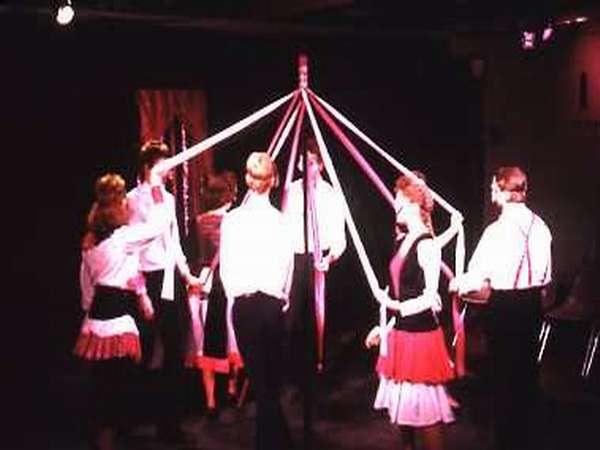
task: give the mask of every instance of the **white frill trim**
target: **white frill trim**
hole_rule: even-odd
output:
[[[129,333],[139,335],[139,332],[134,320],[130,315],[124,315],[112,319],[102,320],[87,318],[83,320],[80,333],[83,334],[92,334],[102,338],[114,336]]]
[[[374,403],[374,409],[387,409],[391,423],[419,427],[434,425],[439,422],[449,423],[454,421],[454,416],[449,401],[448,395],[444,386],[439,384],[416,384],[404,381],[399,382],[381,377]]]

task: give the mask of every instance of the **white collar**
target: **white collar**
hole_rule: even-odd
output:
[[[516,218],[521,217],[529,212],[529,210],[525,203],[515,202],[509,202],[502,207],[502,211],[499,218]]]
[[[251,208],[268,208],[272,207],[268,193],[260,194],[250,190],[247,199],[244,206]]]

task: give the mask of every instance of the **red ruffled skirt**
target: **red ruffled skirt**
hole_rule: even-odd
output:
[[[97,361],[106,360],[114,358],[130,358],[137,362],[141,361],[141,348],[139,336],[133,333],[125,333],[117,335],[103,337],[90,333],[81,333],[77,339],[74,350],[74,354],[79,357],[86,360]]]
[[[387,335],[388,341],[387,355],[379,357],[376,366],[376,370],[379,375],[397,382],[407,381],[413,383],[442,384],[454,378],[455,371],[445,344],[443,331],[439,328],[432,331],[419,332],[399,330],[394,329]]]

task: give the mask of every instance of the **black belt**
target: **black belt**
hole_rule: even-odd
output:
[[[524,301],[528,299],[534,298],[534,299],[539,297],[544,287],[542,286],[533,287],[522,289],[492,289],[491,294],[492,299],[498,299],[518,301]]]
[[[107,320],[122,316],[127,314],[131,315],[135,314],[136,294],[132,291],[110,286],[98,285],[94,287],[94,296],[91,309],[89,315],[91,319]]]
[[[416,314],[404,317],[397,317],[396,325],[395,328],[401,330],[415,332],[421,332],[432,331],[438,328],[440,326],[431,310],[427,310]]]
[[[234,298],[235,301],[240,300],[256,299],[257,300],[275,301],[281,304],[281,306],[285,305],[286,301],[277,297],[265,293],[261,291],[254,291],[256,292],[245,294],[239,295]]]

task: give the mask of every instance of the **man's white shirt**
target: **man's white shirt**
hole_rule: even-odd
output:
[[[492,289],[503,290],[545,286],[551,281],[552,271],[551,246],[552,237],[549,229],[542,219],[536,215],[523,203],[509,203],[504,206],[499,218],[486,228],[468,265],[468,271],[462,278],[460,284],[460,292],[466,292],[473,290],[478,290],[484,280],[489,279]],[[531,272],[531,280],[528,279]]]
[[[331,185],[319,177],[317,179],[315,192],[316,214],[318,225],[318,233],[320,241],[320,245],[323,250],[329,249],[330,253],[336,257],[340,256],[346,248],[345,221],[342,202]],[[287,202],[284,213],[291,229],[293,240],[293,246],[295,253],[301,254],[305,252],[304,239],[304,195],[302,179],[298,179],[291,183],[287,195]],[[312,226],[309,220],[308,227],[308,249],[311,253],[314,247]]]
[[[164,300],[174,300],[174,269],[176,265],[181,274],[188,274],[189,270],[186,258],[181,246],[177,222],[174,196],[166,190],[164,186],[160,186],[163,202],[159,206],[170,219],[165,233],[158,237],[140,253],[140,267],[142,271],[149,271],[164,270],[164,278],[161,296]],[[149,220],[148,213],[153,203],[152,188],[149,183],[141,183],[129,192],[127,196],[131,213],[130,224],[144,223]]]
[[[290,231],[281,212],[270,204],[268,196],[264,195],[250,194],[246,202],[241,206],[232,210],[225,215],[221,224],[220,275],[227,297],[231,299],[259,291],[287,301],[293,267],[293,250],[290,237]]]

